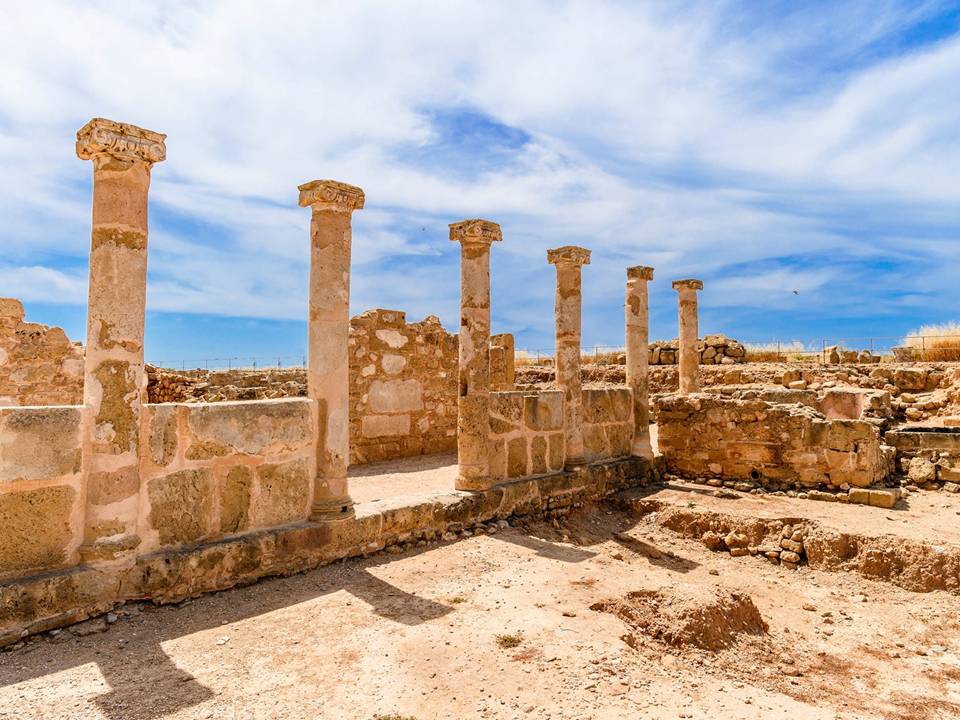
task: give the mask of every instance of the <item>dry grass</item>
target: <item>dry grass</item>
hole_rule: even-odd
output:
[[[960,361],[960,323],[953,322],[934,325],[925,325],[909,333],[902,341],[902,345],[913,349],[915,359],[923,361]]]
[[[763,344],[753,343],[744,344],[747,362],[796,362],[816,360],[819,352],[808,350],[800,340],[787,343],[767,343]]]
[[[515,366],[537,366],[552,365],[553,359],[551,355],[539,354],[523,350],[517,350],[515,353]]]
[[[496,642],[499,647],[503,649],[508,649],[516,647],[520,645],[522,641],[522,636],[519,632],[514,634],[500,634],[496,636]]]

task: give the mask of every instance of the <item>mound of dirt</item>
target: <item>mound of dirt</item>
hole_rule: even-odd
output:
[[[768,627],[749,595],[722,589],[705,588],[680,596],[649,590],[630,592],[623,598],[598,602],[591,606],[592,610],[614,614],[634,629],[652,638],[675,647],[691,646],[705,650],[716,651],[733,646],[741,635],[761,636],[767,633]]]

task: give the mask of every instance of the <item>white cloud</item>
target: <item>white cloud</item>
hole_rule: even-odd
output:
[[[57,259],[83,260],[89,237],[89,167],[73,156],[72,135],[90,116],[107,116],[168,133],[168,160],[154,169],[150,309],[291,318],[304,316],[308,211],[296,207],[296,185],[319,176],[360,184],[367,192],[368,208],[355,216],[355,301],[404,308],[413,316],[436,312],[449,322],[455,315],[456,287],[446,270],[455,249],[445,240],[445,223],[479,215],[502,221],[507,241],[494,252],[508,257],[495,284],[504,321],[548,334],[553,276],[542,255],[548,246],[575,242],[595,250],[589,288],[618,314],[624,264],[656,263],[659,279],[692,274],[725,287],[830,280],[822,270],[786,276],[743,269],[751,262],[800,254],[901,258],[910,223],[958,235],[960,97],[953,88],[960,69],[960,38],[954,36],[916,51],[871,55],[890,33],[937,10],[937,5],[847,3],[760,20],[741,6],[550,3],[276,3],[232,2],[140,4],[25,2],[6,9],[0,53],[0,264],[36,269],[38,253],[50,274],[33,272],[28,290],[10,269],[0,292],[84,303],[83,284],[57,268]],[[405,159],[403,148],[429,148],[439,139],[424,110],[433,107],[467,108],[524,131],[533,139],[501,167],[474,172],[468,147],[448,167]],[[901,231],[864,239],[846,214],[895,206],[905,214]],[[416,271],[393,268],[390,258],[417,256]],[[763,308],[762,294],[740,293],[738,300]],[[547,319],[522,322],[528,306]],[[960,300],[946,273],[943,291]],[[615,327],[610,317],[596,318],[595,327]],[[855,298],[865,303],[878,299],[868,291]],[[737,283],[722,277],[734,265]]]

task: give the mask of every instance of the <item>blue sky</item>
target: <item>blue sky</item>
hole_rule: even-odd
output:
[[[238,356],[298,361],[304,350],[309,212],[296,206],[298,183],[325,176],[364,187],[368,206],[354,216],[353,312],[376,307],[403,309],[412,321],[433,313],[455,328],[458,303],[458,248],[447,240],[447,224],[471,216],[500,221],[505,237],[492,253],[493,331],[515,333],[519,348],[552,347],[554,269],[545,262],[546,248],[573,243],[593,249],[593,263],[584,270],[584,346],[622,344],[625,266],[652,264],[651,331],[657,339],[676,336],[674,278],[702,277],[701,329],[755,341],[903,335],[922,324],[958,320],[960,236],[960,2],[390,3],[262,3],[237,1],[127,4],[24,2],[6,8],[0,51],[0,295],[24,299],[30,319],[63,326],[75,340],[84,334],[91,169],[73,154],[74,132],[93,116],[109,117],[167,133],[168,159],[153,170],[146,356],[172,364]]]

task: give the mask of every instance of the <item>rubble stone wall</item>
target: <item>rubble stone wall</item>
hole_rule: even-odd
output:
[[[563,425],[563,394],[559,391],[529,392],[513,391],[491,392],[490,411],[491,436],[490,447],[490,474],[498,480],[524,478],[561,470],[565,463]]]
[[[378,309],[369,311],[352,318],[350,339],[351,371],[350,415],[351,431],[351,461],[358,464],[381,460],[452,451],[456,447],[458,353],[456,336],[445,331],[437,317],[431,316],[418,323],[406,323],[404,312]]]
[[[700,365],[730,365],[746,362],[746,349],[742,344],[723,335],[708,335],[697,343],[698,360]],[[649,365],[677,365],[679,355],[679,338],[668,341],[656,341],[650,345],[648,359]]]
[[[929,490],[942,488],[952,492],[960,492],[960,428],[914,428],[889,431],[884,436],[885,442],[896,448],[898,469],[912,484]]]
[[[583,428],[586,460],[590,462],[629,456],[633,437],[633,420],[632,393],[628,387],[620,388],[587,388],[583,390]]]
[[[671,472],[685,477],[739,480],[772,490],[803,488],[847,489],[852,487],[869,487],[883,481],[892,470],[894,450],[882,444],[878,429],[866,420],[837,419],[829,420],[816,410],[801,404],[776,404],[757,399],[742,400],[722,398],[711,394],[699,393],[686,396],[668,395],[658,399],[657,406],[659,448]]]
[[[22,305],[18,300],[0,297],[0,406],[29,406],[74,405],[82,403],[83,385],[83,351],[81,346],[71,343],[61,328],[26,322]]]
[[[52,569],[75,564],[82,535],[82,488],[80,431],[82,412],[81,407],[0,407],[0,578],[42,569]]]
[[[145,418],[147,447],[141,458],[140,553],[217,539],[224,536],[306,520],[313,476],[311,404],[306,398],[252,402],[146,405]]]

